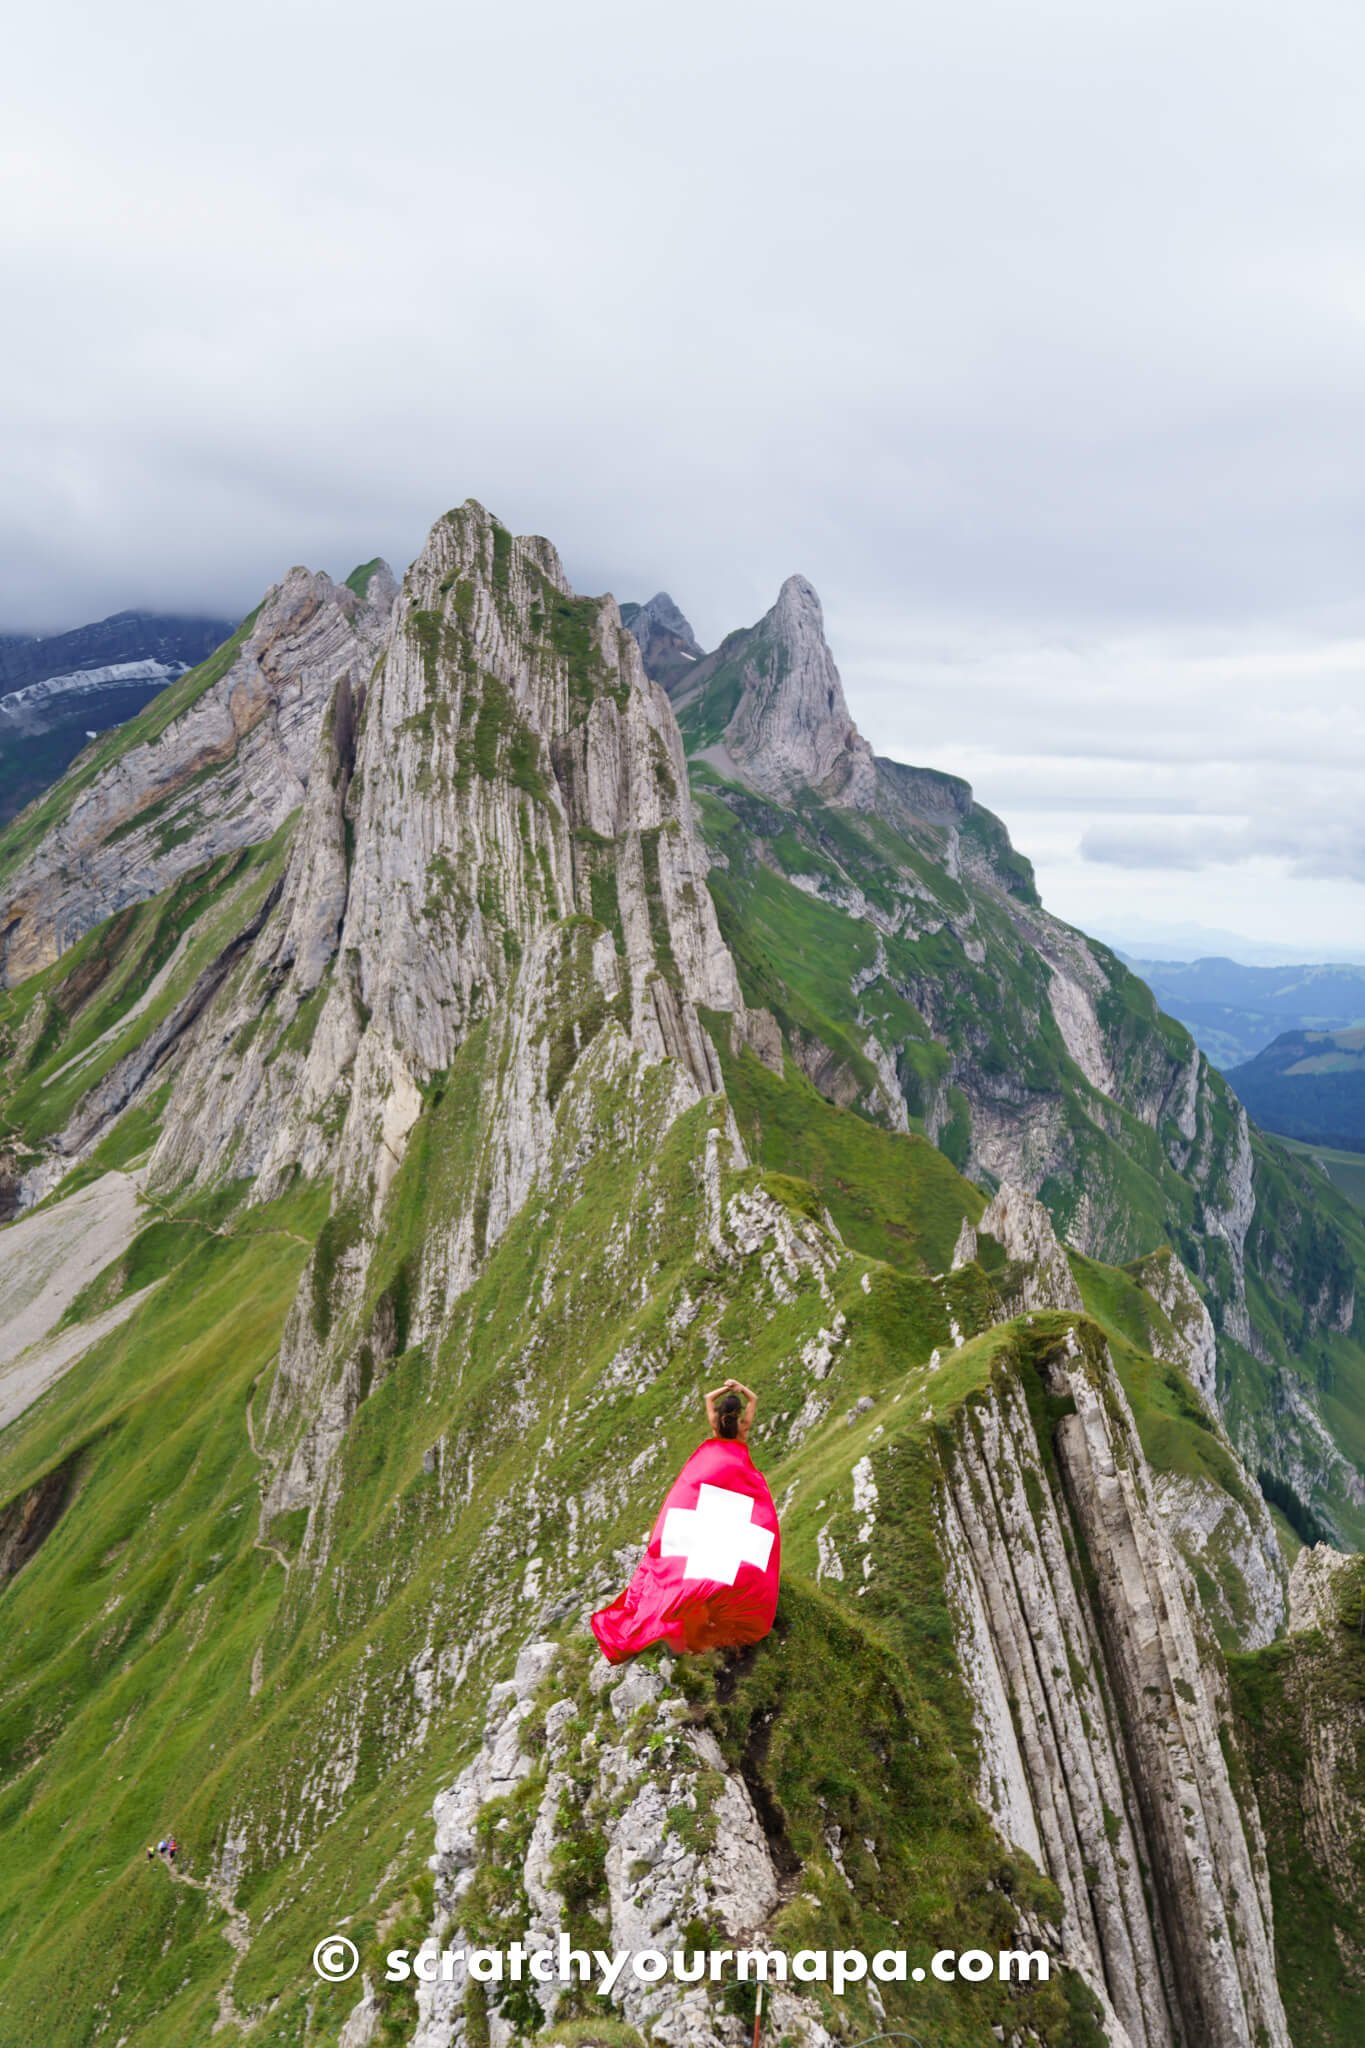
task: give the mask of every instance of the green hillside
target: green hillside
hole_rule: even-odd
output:
[[[752,1990],[730,1978],[684,2012],[665,1987],[586,1991],[385,1982],[386,1952],[567,1933],[584,1946],[977,1949],[1045,1956],[1047,1978],[790,1985],[769,2012],[773,2047],[905,2033],[952,2048],[1344,2043],[1363,2016],[1350,1885],[1294,1812],[1293,1792],[1351,1740],[1354,1678],[1333,1658],[1310,1717],[1283,1677],[1288,1552],[1365,1532],[1365,1358],[1356,1306],[1365,1221],[1319,1172],[1248,1126],[1230,1092],[1115,956],[1049,917],[1002,827],[953,779],[871,760],[842,712],[812,590],[791,578],[763,655],[763,736],[754,740],[752,647],[735,635],[700,678],[690,796],[681,733],[610,600],[573,597],[548,541],[513,536],[472,500],[440,520],[399,591],[370,564],[348,590],[293,572],[330,651],[324,668],[267,607],[238,750],[289,706],[301,772],[293,811],[258,843],[188,837],[173,881],[111,821],[88,866],[106,915],[44,925],[47,964],[0,993],[0,1397],[0,1810],[0,2048],[199,2048],[211,2041],[422,2048],[748,2041]],[[604,1665],[585,1622],[627,1579],[669,1481],[704,1429],[703,1393],[732,1372],[761,1394],[752,1448],[781,1514],[784,1580],[776,1628],[744,1652]],[[0,883],[78,801],[118,821],[119,758],[87,758],[0,842]],[[231,651],[171,709],[159,743],[182,761],[185,718],[244,684]],[[332,1931],[354,1940],[361,1974],[326,1985],[309,1959]],[[232,750],[200,767],[240,799],[247,777]],[[793,788],[758,791],[770,755]],[[172,1831],[179,1869],[145,1852]]]
[[[1365,1153],[1365,1025],[1331,1032],[1301,1031],[1283,1033],[1250,1061],[1231,1070],[1229,1080],[1253,1116],[1267,1129],[1309,1145]]]

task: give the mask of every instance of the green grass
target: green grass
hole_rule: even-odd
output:
[[[0,1819],[9,1847],[0,1882],[0,1944],[7,1986],[0,2039],[56,2039],[54,2007],[83,2031],[93,2015],[80,1949],[87,1934],[107,1947],[101,1982],[124,1977],[124,2023],[163,2005],[188,2036],[207,2008],[203,1988],[226,1952],[198,1895],[176,1890],[142,1858],[147,1840],[175,1829],[192,1867],[204,1864],[196,1815],[220,1775],[248,1703],[250,1656],[279,1599],[283,1575],[253,1544],[258,1471],[247,1442],[243,1411],[253,1379],[270,1363],[307,1248],[286,1232],[316,1227],[317,1193],[255,1212],[231,1241],[182,1224],[172,1243],[159,1225],[132,1250],[125,1279],[130,1287],[156,1272],[162,1282],[137,1312],[6,1434],[0,1447],[0,1498],[11,1498],[76,1449],[82,1473],[75,1501],[5,1595],[7,1684],[0,1707]]]
[[[370,584],[375,574],[383,565],[382,558],[376,557],[354,568],[345,579],[345,587],[351,590],[363,600],[367,595]]]
[[[1310,1144],[1300,1140],[1279,1136],[1276,1142],[1286,1150],[1312,1163],[1320,1165],[1327,1178],[1358,1210],[1365,1212],[1365,1154]]]
[[[861,1252],[912,1271],[941,1272],[948,1266],[963,1219],[977,1220],[985,1203],[976,1187],[962,1180],[942,1153],[921,1136],[893,1133],[825,1100],[789,1062],[784,1079],[773,1075],[747,1047],[735,1058],[723,1030],[715,1034],[728,1092],[742,1137],[753,1156],[766,1167],[810,1183],[827,1206],[845,1241]]]
[[[14,990],[0,993],[0,1027],[12,1041],[34,1002],[47,1004],[47,1025],[21,1074],[10,1070],[0,1081],[0,1116],[30,1144],[60,1132],[89,1091],[164,1020],[262,902],[282,873],[295,818],[290,816],[269,842],[219,859],[92,930],[51,967]],[[139,1009],[139,1001],[185,937],[186,950],[159,992]]]
[[[1230,1659],[1230,1675],[1240,1737],[1267,1838],[1279,1977],[1295,2048],[1353,2048],[1365,2035],[1365,1910],[1365,1826],[1365,1638],[1359,1629],[1359,1571],[1344,1591],[1337,1621],[1324,1632],[1295,1636],[1248,1657]],[[1332,1822],[1338,1879],[1324,1865],[1313,1831],[1313,1769],[1323,1770],[1325,1758],[1341,1822]]]

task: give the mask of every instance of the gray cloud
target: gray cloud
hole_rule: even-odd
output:
[[[1365,881],[1365,829],[1356,820],[1331,817],[1246,819],[1239,824],[1199,824],[1183,821],[1175,827],[1156,825],[1131,828],[1100,826],[1085,831],[1079,844],[1082,859],[1098,864],[1137,869],[1175,869],[1193,872],[1211,867],[1269,859],[1285,863],[1291,875],[1305,879]]]
[[[48,628],[129,603],[244,608],[295,559],[342,572],[377,549],[402,563],[439,510],[473,492],[515,526],[555,537],[578,586],[640,596],[666,584],[708,641],[761,612],[793,568],[820,587],[856,710],[878,744],[948,766],[973,757],[985,796],[1049,846],[1040,788],[1065,783],[1060,810],[1084,811],[1071,763],[1092,762],[1100,811],[1127,811],[1163,777],[1172,809],[1200,804],[1191,755],[1215,777],[1298,763],[1297,809],[1312,778],[1364,753],[1357,702],[1365,632],[1365,357],[1359,347],[1365,138],[1356,103],[1365,27],[1355,8],[1312,0],[1294,16],[1189,1],[967,0],[956,9],[707,0],[670,17],[612,0],[508,9],[244,0],[228,13],[132,0],[115,12],[59,0],[11,23],[0,96],[0,250],[9,289],[0,384],[0,624]],[[1058,882],[1085,884],[1075,833]]]

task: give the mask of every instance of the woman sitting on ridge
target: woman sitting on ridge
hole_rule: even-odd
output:
[[[607,1661],[619,1663],[659,1640],[676,1652],[692,1653],[756,1643],[770,1631],[775,1615],[780,1573],[780,1543],[777,1517],[766,1481],[753,1464],[746,1444],[756,1414],[757,1395],[734,1378],[704,1396],[711,1435],[690,1455],[664,1501],[644,1555],[623,1595],[591,1616],[591,1625]]]

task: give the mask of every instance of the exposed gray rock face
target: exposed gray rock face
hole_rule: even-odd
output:
[[[874,758],[848,712],[838,671],[824,637],[822,609],[814,588],[801,576],[788,577],[772,610],[749,632],[731,636],[699,669],[688,690],[700,689],[722,668],[734,668],[740,684],[739,701],[724,731],[721,750],[732,771],[762,793],[783,800],[808,787],[858,810],[870,810],[875,804],[877,780]]]
[[[308,790],[277,899],[178,1054],[176,1099],[150,1166],[154,1182],[250,1173],[256,1200],[275,1194],[297,1171],[334,1174],[336,1206],[361,1221],[334,1276],[331,1337],[319,1339],[303,1292],[287,1324],[267,1425],[287,1412],[304,1424],[270,1489],[267,1511],[327,1501],[327,1472],[359,1398],[361,1333],[349,1319],[362,1291],[374,1229],[433,1077],[447,1073],[479,1026],[486,1027],[468,1197],[426,1245],[412,1283],[415,1327],[433,1335],[536,1186],[592,1154],[603,1136],[597,1107],[580,1108],[581,1077],[649,1104],[650,1128],[661,1131],[722,1081],[698,1008],[744,1014],[734,964],[719,934],[692,815],[680,736],[666,694],[648,680],[612,600],[575,598],[547,541],[515,538],[472,502],[440,521],[406,579],[374,677],[362,693],[343,675],[317,737]]]
[[[1291,1635],[1331,1626],[1336,1620],[1337,1581],[1355,1560],[1324,1542],[1301,1549],[1290,1574],[1288,1629]]]
[[[395,587],[387,568],[374,574],[364,601],[325,575],[296,568],[270,593],[227,670],[155,738],[121,752],[76,798],[69,811],[5,884],[0,905],[0,966],[8,986],[49,964],[93,926],[125,906],[145,900],[210,858],[267,840],[302,802],[322,720],[342,679],[355,689],[367,678],[391,610]]]
[[[611,600],[574,600],[553,549],[541,539],[515,541],[478,506],[467,505],[438,524],[407,578],[357,749],[356,848],[340,950],[354,965],[355,995],[366,1014],[342,1155],[343,1179],[368,1170],[380,1145],[398,1152],[420,1080],[448,1066],[461,1040],[507,986],[536,932],[576,910],[590,916],[606,905],[594,893],[601,842],[610,841],[631,1035],[656,1057],[678,1053],[713,1087],[719,1079],[692,1005],[740,1009],[737,980],[705,887],[706,862],[692,827],[681,741],[665,695],[648,681]],[[332,1011],[351,1012],[355,998],[337,986],[328,1000]]]
[[[574,598],[553,549],[541,538],[516,539],[472,501],[439,522],[407,576],[373,680],[362,689],[342,675],[316,738],[312,774],[276,910],[186,1058],[195,1084],[178,1092],[194,1109],[168,1126],[152,1170],[167,1179],[218,1172],[228,1157],[268,1197],[296,1169],[337,1172],[342,1196],[377,1204],[397,1170],[429,1076],[448,1069],[471,1030],[489,1015],[516,1038],[488,1124],[491,1151],[518,1164],[503,1200],[492,1187],[480,1252],[498,1236],[532,1162],[543,1159],[560,1070],[612,1019],[646,1060],[677,1059],[701,1093],[720,1087],[719,1068],[695,1006],[743,1013],[735,969],[717,928],[689,803],[680,735],[664,692],[648,680],[612,601]],[[553,1047],[542,1026],[563,978],[581,973],[584,1011],[573,1047]],[[281,1058],[281,1037],[316,990],[319,1011],[303,1045]],[[573,915],[610,921],[605,947],[584,949]],[[256,1033],[263,994],[274,990],[278,1028]]]
[[[1033,1309],[1080,1309],[1083,1303],[1065,1251],[1055,1234],[1049,1214],[1041,1202],[1010,1184],[1002,1184],[982,1215],[975,1233],[964,1223],[954,1255],[955,1266],[975,1257],[977,1234],[991,1235],[1002,1247],[1013,1268],[1002,1283],[1005,1312],[1010,1315]]]
[[[1284,1630],[1286,1615],[1286,1571],[1269,1510],[1249,1474],[1244,1474],[1247,1506],[1209,1479],[1167,1472],[1153,1478],[1152,1500],[1178,1550],[1206,1588],[1205,1605],[1227,1639],[1246,1652],[1264,1648]]]
[[[511,1680],[493,1688],[481,1749],[435,1806],[436,1919],[428,1949],[468,1947],[460,1908],[484,1856],[477,1825],[492,1803],[534,1779],[535,1815],[526,1848],[512,1869],[526,1900],[526,1948],[553,1948],[567,1916],[556,1882],[556,1859],[584,1803],[579,1790],[586,1767],[592,1781],[586,1804],[606,1837],[605,1882],[595,1943],[605,1951],[690,1953],[697,1944],[686,1930],[701,1923],[741,1945],[766,1947],[764,1929],[786,1894],[748,1788],[708,1730],[689,1725],[686,1703],[670,1682],[672,1667],[594,1667],[587,1727],[581,1700],[554,1696],[557,1646],[535,1641],[523,1648]],[[603,2009],[667,2048],[741,2048],[750,2030],[721,2009],[711,1985],[643,1984],[628,1970],[602,2002]],[[468,2037],[463,1968],[450,1980],[420,1987],[412,2048],[462,2048]],[[774,2036],[810,2048],[832,2048],[814,2001],[783,1987],[769,1991],[767,2019]],[[491,2048],[514,2048],[516,2029],[496,2009],[489,2014]],[[551,2021],[564,1993],[556,1984],[536,1993]]]
[[[941,1507],[964,1665],[976,1674],[973,1690],[982,1742],[982,1796],[1003,1834],[1040,1859],[1064,1895],[1066,1940],[1090,1963],[1135,2048],[1162,2048],[1179,2039],[1232,2048],[1258,2040],[1289,2048],[1276,1978],[1268,1885],[1256,1811],[1239,1816],[1218,1736],[1228,1708],[1217,1651],[1198,1639],[1184,1571],[1153,1508],[1151,1479],[1124,1396],[1105,1358],[1091,1355],[1073,1335],[1045,1366],[1049,1391],[1075,1402],[1056,1427],[1059,1490],[1047,1474],[1020,1389],[1001,1379],[988,1402],[965,1409]],[[1075,1559],[1081,1551],[1094,1562],[1095,1584],[1089,1591]]]
[[[1245,1270],[1245,1244],[1256,1204],[1251,1143],[1246,1111],[1238,1104],[1235,1149],[1225,1167],[1224,1178],[1218,1189],[1206,1188],[1203,1219],[1205,1229],[1226,1241],[1232,1269],[1232,1290],[1223,1303],[1224,1328],[1240,1343],[1250,1346],[1252,1335],[1246,1297]]]
[[[685,679],[704,654],[687,619],[668,593],[661,591],[643,605],[621,606],[622,620],[640,648],[645,671],[651,680],[670,690]]]
[[[1284,1629],[1287,1580],[1283,1557],[1267,1505],[1221,1425],[1213,1398],[1215,1340],[1211,1322],[1193,1281],[1173,1253],[1166,1249],[1129,1268],[1163,1313],[1150,1319],[1146,1342],[1154,1355],[1178,1366],[1189,1375],[1209,1406],[1209,1419],[1239,1475],[1241,1498],[1209,1479],[1168,1472],[1153,1478],[1150,1497],[1180,1555],[1200,1576],[1208,1608],[1224,1639],[1247,1651],[1265,1647]],[[954,1270],[977,1257],[979,1234],[989,1234],[1003,1246],[1012,1264],[999,1282],[1002,1314],[1009,1316],[1032,1310],[1081,1308],[1081,1295],[1043,1204],[1007,1185],[999,1190],[975,1227],[963,1221],[952,1260]]]
[[[1179,1366],[1185,1372],[1212,1412],[1217,1415],[1217,1342],[1212,1320],[1190,1274],[1172,1251],[1165,1249],[1133,1264],[1130,1269],[1145,1291],[1157,1302],[1170,1326],[1170,1337],[1155,1324],[1149,1334],[1152,1354]]]

